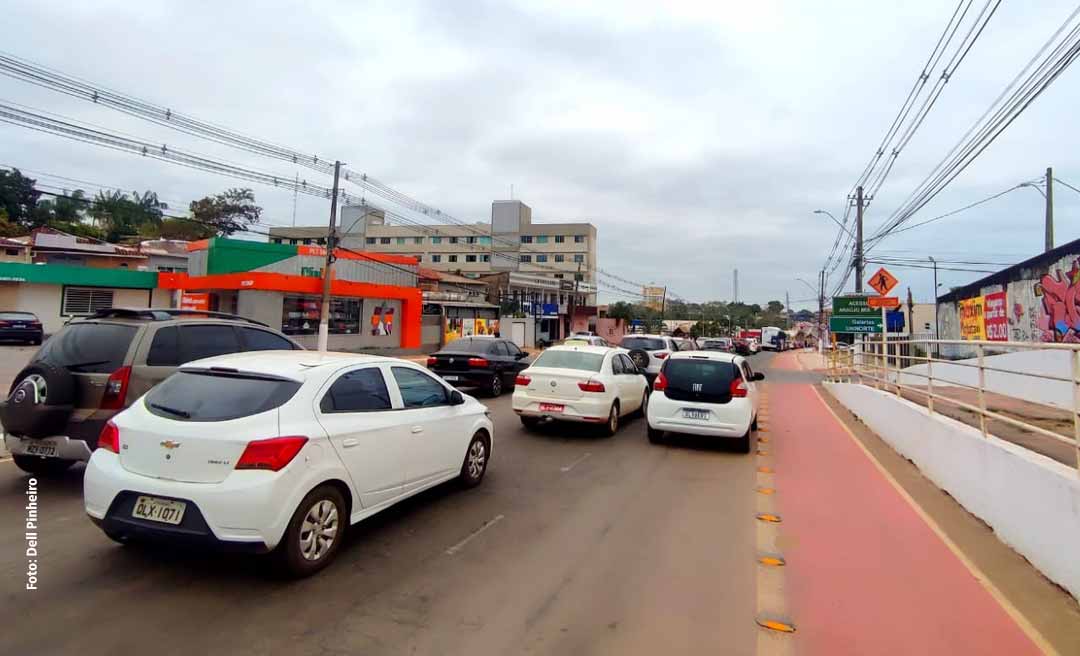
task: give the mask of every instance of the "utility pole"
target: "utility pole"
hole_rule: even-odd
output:
[[[327,352],[328,340],[332,270],[332,265],[334,261],[334,251],[336,244],[336,220],[341,162],[336,160],[335,165],[328,234],[326,248],[326,257],[323,274],[323,287],[317,348],[319,352]]]
[[[663,334],[663,330],[664,326],[663,322],[665,317],[666,309],[666,298],[667,288],[665,285],[662,300],[661,315],[660,319],[661,323],[660,328],[660,334]]]
[[[863,290],[864,263],[863,260],[863,219],[864,207],[863,186],[858,186],[856,192],[856,238],[854,262],[856,275],[855,286],[855,292],[860,294]]]
[[[785,306],[786,326],[787,330],[791,328],[791,317],[790,296],[789,292],[785,290]]]
[[[1046,184],[1045,197],[1045,251],[1051,251],[1054,247],[1053,214],[1053,182],[1052,167],[1048,167],[1046,171],[1045,186]]]
[[[823,268],[819,274],[819,305],[818,322],[819,332],[818,336],[819,340],[819,351],[823,351],[825,339],[825,326],[824,303],[825,271]]]
[[[735,268],[733,274],[733,303],[739,303],[738,282],[738,270],[739,269]]]
[[[929,259],[933,266],[933,289],[932,298],[934,305],[934,316],[933,339],[935,340],[934,347],[935,355],[939,355],[939,347],[936,341],[938,338],[938,291],[937,262],[934,257],[930,256]]]
[[[576,304],[579,287],[579,281],[581,277],[581,271],[582,263],[579,262],[575,276],[573,295],[570,300],[570,311],[569,315],[570,319],[570,329],[567,334],[568,335],[572,333],[573,327],[574,313],[576,309]]]

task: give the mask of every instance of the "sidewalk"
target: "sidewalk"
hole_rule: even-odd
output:
[[[811,385],[770,383],[772,413],[769,436],[775,451],[775,491],[780,514],[789,606],[797,629],[801,654],[1037,654],[1040,649],[927,522],[832,413]]]

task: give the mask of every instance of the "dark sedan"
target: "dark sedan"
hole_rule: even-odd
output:
[[[527,354],[521,350],[510,340],[484,336],[474,336],[455,340],[427,359],[427,368],[455,386],[482,388],[490,396],[500,396],[505,389],[512,389],[518,372],[527,367]]]
[[[26,312],[9,311],[11,312],[0,312],[0,341],[15,340],[40,345],[43,339],[43,328],[41,322],[34,314]]]

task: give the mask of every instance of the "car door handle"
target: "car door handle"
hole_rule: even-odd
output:
[[[423,432],[423,430],[424,430],[422,426],[413,426],[411,430],[412,435],[413,434],[418,434]]]
[[[343,440],[342,444],[344,448],[348,448],[356,446],[359,444],[359,440],[350,438]]]

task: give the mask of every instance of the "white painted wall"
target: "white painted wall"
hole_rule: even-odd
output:
[[[1072,409],[1072,391],[1070,382],[1049,380],[1021,374],[992,371],[985,371],[986,389],[992,392],[1067,409]],[[984,366],[1016,372],[1062,377],[1071,380],[1070,351],[1047,349],[1016,352],[984,357]],[[978,368],[964,364],[977,365],[977,358],[955,361],[960,364],[935,362],[932,366],[935,385],[951,382],[969,385],[978,385]],[[921,364],[906,368],[902,371],[921,375],[901,375],[900,384],[924,386],[927,382],[927,365]]]
[[[1080,558],[1076,558],[1075,549],[1080,542],[1080,477],[1075,469],[995,437],[984,438],[978,430],[938,414],[931,416],[926,409],[890,394],[859,384],[829,383],[825,386],[837,399],[900,454],[913,461],[926,477],[951,495],[965,508],[988,524],[1001,540],[1026,558],[1046,576],[1065,588],[1075,597],[1080,598]]]

